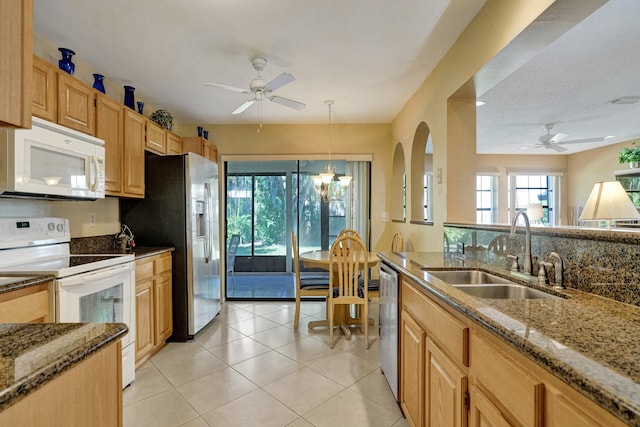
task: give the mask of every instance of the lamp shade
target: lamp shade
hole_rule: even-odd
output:
[[[532,204],[528,206],[527,211],[527,215],[531,221],[537,220],[543,218],[543,208],[541,204]]]
[[[579,220],[584,221],[611,220],[627,220],[640,219],[640,215],[622,186],[619,181],[611,181],[607,182],[597,182],[594,187],[586,203]]]

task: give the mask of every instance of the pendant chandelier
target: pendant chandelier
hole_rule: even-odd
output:
[[[317,194],[324,202],[328,202],[337,196],[338,189],[338,185],[344,189],[349,186],[352,179],[352,177],[347,175],[338,177],[338,181],[335,180],[334,168],[332,164],[332,158],[331,151],[333,130],[332,123],[332,106],[334,102],[333,100],[326,100],[325,103],[328,107],[329,115],[329,160],[325,171],[314,176],[313,179]]]

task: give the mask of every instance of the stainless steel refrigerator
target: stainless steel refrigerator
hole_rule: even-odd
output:
[[[137,246],[171,246],[175,248],[173,254],[173,332],[170,341],[185,341],[191,339],[219,313],[221,303],[220,268],[219,208],[218,164],[193,153],[179,155],[165,156],[148,155],[145,160],[145,198],[140,200],[121,199],[121,222],[131,228]]]

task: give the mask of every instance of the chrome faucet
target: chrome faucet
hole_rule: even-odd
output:
[[[531,237],[530,224],[529,219],[524,209],[517,211],[512,220],[509,238],[510,237],[512,238],[516,236],[516,228],[517,220],[518,216],[522,215],[525,223],[525,252],[524,269],[524,273],[527,274],[532,275],[533,265],[532,261],[531,248]]]
[[[549,261],[553,262],[555,274],[554,287],[558,289],[564,289],[565,287],[563,283],[564,262],[561,256],[555,252],[551,252],[549,256]]]

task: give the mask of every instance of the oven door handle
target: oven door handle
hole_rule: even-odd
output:
[[[85,285],[100,280],[116,276],[131,270],[132,267],[129,265],[124,265],[106,269],[108,270],[100,270],[96,272],[92,273],[86,273],[82,275],[79,281],[74,281],[68,284],[64,284],[63,287],[71,287]]]

